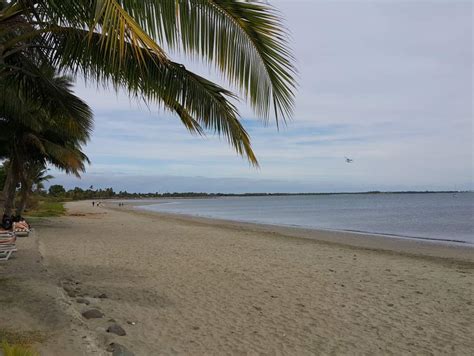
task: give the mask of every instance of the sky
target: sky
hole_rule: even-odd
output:
[[[369,1],[279,0],[270,2],[279,9],[291,34],[290,42],[299,72],[295,111],[292,120],[278,130],[273,122],[265,125],[242,100],[238,104],[243,124],[251,135],[253,147],[259,160],[260,168],[254,168],[232,150],[224,140],[209,134],[205,138],[189,134],[177,118],[153,105],[131,102],[125,94],[96,88],[93,84],[76,83],[76,93],[92,107],[95,115],[95,131],[85,150],[92,162],[80,180],[53,170],[52,184],[62,184],[68,187],[107,187],[134,192],[163,192],[186,191],[213,192],[309,192],[391,190],[457,190],[474,189],[473,136],[473,40],[472,35],[473,5],[471,1],[431,1],[375,0]],[[174,54],[173,59],[184,62],[187,68],[218,82],[225,84],[214,70],[203,64],[190,62]],[[353,158],[353,163],[346,163],[344,156]]]

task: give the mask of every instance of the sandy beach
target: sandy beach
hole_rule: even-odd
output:
[[[67,203],[68,216],[41,221],[36,225],[34,234],[19,241],[16,258],[0,265],[0,329],[38,331],[44,333],[45,339],[38,347],[44,355],[111,355],[106,349],[111,342],[122,344],[136,355],[256,355],[372,354],[469,355],[474,348],[473,328],[474,322],[474,258],[472,249],[446,247],[337,233],[312,232],[314,238],[304,238],[307,232],[295,230],[132,211],[127,208],[92,207],[90,202]],[[80,313],[93,308],[100,310],[104,317],[86,320]],[[114,322],[127,331],[124,337],[105,331]],[[77,302],[78,298],[84,298],[90,305]]]

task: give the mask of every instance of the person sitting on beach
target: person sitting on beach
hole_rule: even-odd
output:
[[[12,227],[13,222],[10,216],[8,216],[4,214],[2,218],[1,227],[6,230],[10,230]]]

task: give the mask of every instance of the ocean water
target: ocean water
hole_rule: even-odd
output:
[[[320,229],[361,232],[406,238],[413,238],[474,245],[474,193],[440,193],[428,194],[356,194],[297,196],[235,197],[159,200],[149,205],[139,207],[148,210],[239,221]]]

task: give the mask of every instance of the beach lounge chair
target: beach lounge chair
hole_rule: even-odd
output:
[[[0,247],[0,261],[6,261],[10,258],[13,253],[17,251],[16,247],[12,246],[13,247],[4,247],[6,248]]]
[[[9,237],[4,237],[0,238],[0,261],[8,260],[11,257],[12,253],[17,251],[16,246],[16,236],[12,233],[11,232]]]
[[[14,235],[12,231],[6,230],[0,230],[0,239],[8,238],[13,236]]]

